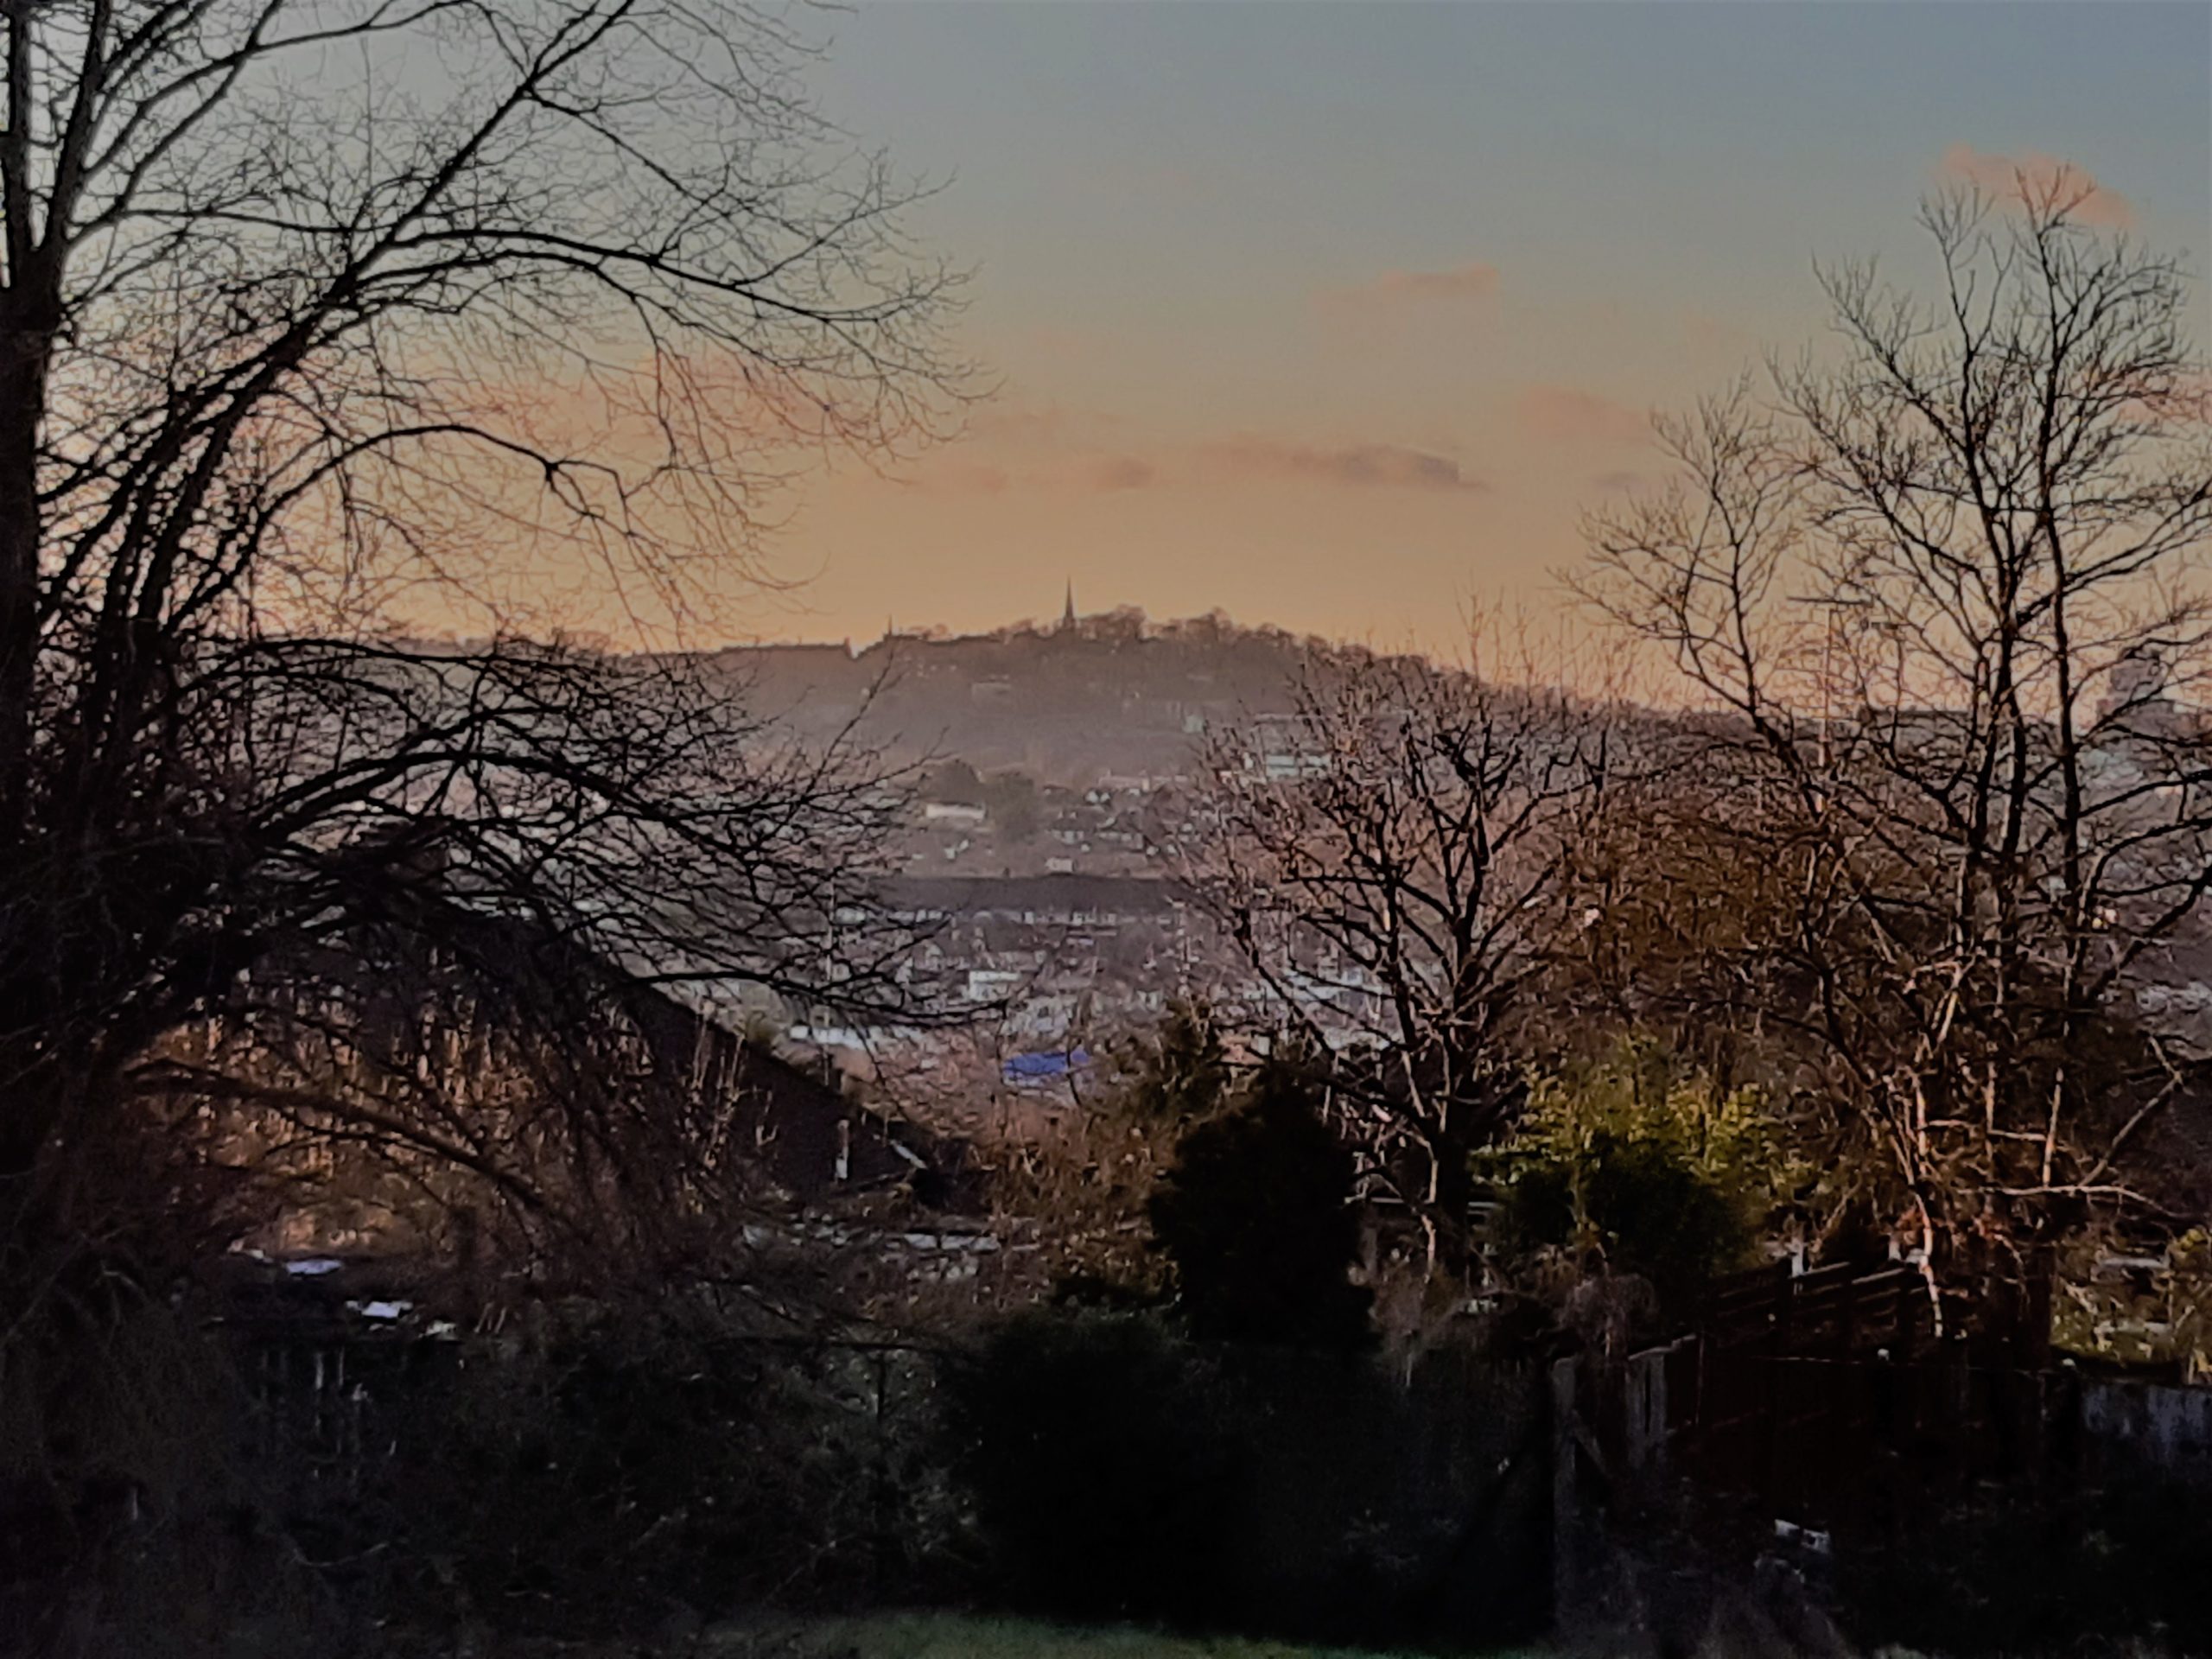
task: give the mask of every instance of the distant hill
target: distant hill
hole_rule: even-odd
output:
[[[1287,709],[1290,688],[1302,669],[1340,649],[1278,630],[1244,628],[1217,617],[1152,625],[1135,613],[1118,612],[1051,628],[1019,627],[970,637],[894,634],[856,651],[842,645],[776,645],[726,649],[709,659],[760,715],[789,721],[801,734],[823,737],[857,720],[861,734],[903,755],[957,755],[981,770],[1017,766],[1042,782],[1084,786],[1109,775],[1165,777],[1186,772],[1195,741],[1217,724]]]

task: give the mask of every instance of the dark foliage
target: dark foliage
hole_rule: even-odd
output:
[[[980,806],[985,804],[985,788],[973,765],[955,756],[931,770],[924,792],[930,800],[953,804]]]
[[[822,1344],[802,1347],[716,1335],[678,1319],[573,1333],[538,1356],[476,1363],[410,1404],[412,1443],[378,1532],[405,1554],[426,1594],[514,1629],[645,1630],[677,1607],[709,1617],[762,1600],[836,1605],[901,1593],[944,1517],[925,1517],[934,1488],[916,1462],[926,1448],[926,1381],[913,1354]]]
[[[976,1352],[948,1365],[944,1376],[956,1468],[972,1496],[1003,1592],[1015,1605],[1059,1617],[1202,1622],[1217,1614],[1242,1459],[1236,1429],[1216,1376],[1153,1322],[1142,1318],[1029,1313],[1002,1325]]]
[[[1357,1346],[1370,1340],[1370,1292],[1347,1279],[1358,1249],[1358,1219],[1351,1204],[1353,1156],[1321,1121],[1312,1086],[1290,1065],[1268,1065],[1256,1076],[1243,1102],[1228,1114],[1197,1124],[1181,1138],[1174,1162],[1148,1200],[1147,1213],[1156,1245],[1173,1264],[1182,1308],[1198,1338],[1323,1347]]]
[[[760,491],[796,442],[881,453],[933,430],[940,389],[935,322],[950,279],[910,257],[899,185],[821,119],[803,82],[806,32],[744,4],[529,0],[483,7],[122,1],[11,10],[0,60],[0,1408],[26,1425],[0,1452],[57,1488],[105,1478],[99,1445],[44,1440],[42,1388],[130,1357],[118,1334],[192,1268],[244,1238],[358,1236],[423,1247],[463,1228],[514,1274],[744,1272],[736,1211],[751,1198],[691,1064],[656,1040],[670,987],[742,987],[759,1006],[893,984],[903,925],[858,924],[872,945],[824,944],[826,917],[863,914],[899,790],[843,742],[796,743],[696,662],[584,645],[579,630],[658,645],[759,576]],[[438,97],[393,97],[389,66],[408,60],[451,72]]]
[[[1088,1272],[1077,1271],[1057,1275],[1051,1286],[1051,1301],[1057,1306],[1125,1313],[1136,1313],[1160,1306],[1164,1300],[1162,1294],[1122,1280]]]
[[[1125,1094],[1127,1111],[1141,1122],[1177,1126],[1201,1121],[1219,1109],[1231,1085],[1229,1062],[1212,1011],[1201,1002],[1178,1001],[1170,1007],[1156,1033],[1139,1040],[1128,1059],[1135,1075]]]
[[[1519,1170],[1509,1187],[1504,1230],[1510,1244],[1519,1249],[1572,1246],[1587,1226],[1613,1268],[1643,1276],[1670,1303],[1677,1303],[1743,1256],[1747,1232],[1738,1209],[1721,1189],[1671,1145],[1660,1141],[1626,1139],[1602,1131],[1592,1135],[1577,1159],[1549,1158]]]
[[[1014,1318],[944,1372],[950,1463],[989,1548],[987,1597],[1065,1621],[1129,1620],[1364,1646],[1494,1643],[1529,1635],[1548,1610],[1549,1577],[1541,1571],[1549,1488],[1541,1449],[1548,1443],[1534,1374],[1455,1351],[1434,1351],[1404,1366],[1358,1352],[1185,1343],[1160,1318],[1037,1310]]]
[[[2212,1584],[2204,1566],[2212,1557],[2212,1521],[2200,1492],[2148,1476],[2111,1490],[2034,1502],[1987,1500],[1948,1516],[1907,1546],[1870,1550],[1844,1558],[1839,1586],[1847,1621],[1860,1639],[1955,1655],[2038,1656],[2126,1650],[2135,1641],[2200,1654],[2212,1640]]]

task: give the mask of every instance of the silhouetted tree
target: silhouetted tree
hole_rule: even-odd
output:
[[[65,0],[7,9],[0,118],[0,1369],[18,1399],[41,1387],[30,1350],[221,1242],[183,1222],[269,1216],[320,1172],[361,1157],[471,1182],[536,1250],[606,1226],[631,1261],[715,1210],[734,1165],[727,1116],[695,1110],[685,1065],[653,1039],[659,987],[893,1007],[897,932],[872,911],[868,889],[897,797],[849,741],[803,751],[679,663],[520,639],[566,592],[643,629],[692,613],[728,576],[753,577],[760,492],[796,444],[883,453],[928,435],[960,377],[936,344],[948,278],[906,248],[899,188],[874,160],[840,161],[798,76],[806,46],[781,14],[713,1]]]
[[[1971,193],[1932,200],[1922,216],[1943,275],[1932,301],[1895,291],[1866,263],[1824,272],[1836,351],[1773,365],[1763,396],[1746,385],[1659,429],[1681,469],[1674,488],[1592,517],[1591,596],[1678,671],[1714,713],[1688,730],[1678,811],[1660,832],[1712,848],[1757,899],[1704,938],[1757,1020],[1799,1039],[1808,1073],[1853,1123],[1894,1214],[1923,1249],[1929,1282],[2045,1284],[2054,1245],[2094,1214],[2144,1204],[2145,1132],[2204,1059],[2155,1009],[2161,954],[2202,929],[2212,871],[2212,731],[2200,707],[2212,649],[2204,554],[2212,535],[2212,447],[2182,266],[2081,220],[2087,180],[2023,178],[2007,202]]]
[[[1324,658],[1294,690],[1290,716],[1219,733],[1208,741],[1208,783],[1194,812],[1206,830],[1185,848],[1186,878],[1262,988],[1256,1022],[1288,1027],[1325,1068],[1334,1111],[1363,1154],[1362,1173],[1422,1221],[1432,1261],[1456,1266],[1463,1254],[1466,1156],[1507,1122],[1522,1090],[1518,1033],[1536,1004],[1529,995],[1579,924],[1573,855],[1608,782],[1611,717],[1606,709],[1540,683],[1531,664],[1504,652],[1463,669],[1350,653]]]
[[[1038,1228],[1055,1292],[1066,1300],[1112,1306],[1147,1306],[1161,1294],[1163,1262],[1149,1243],[1147,1203],[1181,1135],[1225,1108],[1233,1081],[1228,1056],[1211,1011],[1203,1004],[1179,1001],[1172,1005],[1154,1030],[1136,1033],[1118,1046],[1110,1082],[1086,1091],[1079,1107],[1058,1131],[1005,1148],[1000,1197],[1011,1211]]]
[[[1131,1049],[1132,1077],[1124,1093],[1130,1113],[1177,1132],[1217,1112],[1231,1082],[1230,1066],[1217,1021],[1211,1007],[1203,1002],[1179,1000],[1172,1003],[1155,1031],[1135,1039]]]
[[[1019,1604],[1063,1618],[1195,1619],[1217,1611],[1221,1603],[1241,1451],[1231,1399],[1202,1358],[1168,1338],[1155,1318],[1033,1311],[996,1326],[974,1352],[953,1356],[944,1370],[947,1427],[955,1466],[972,1496],[1006,1589]]]
[[[1025,772],[1015,771],[996,773],[983,785],[982,800],[988,806],[999,836],[1011,844],[1023,844],[1033,840],[1040,825],[1036,782]]]
[[[1349,1280],[1360,1250],[1360,1219],[1353,1203],[1354,1159],[1322,1120],[1311,1067],[1279,1061],[1262,1065],[1231,1109],[1188,1128],[1146,1206],[1154,1244],[1173,1264],[1179,1301],[1194,1334],[1205,1338],[1325,1347],[1355,1346],[1369,1341],[1370,1292]]]

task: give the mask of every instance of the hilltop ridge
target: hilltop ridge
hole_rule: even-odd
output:
[[[817,737],[855,725],[860,737],[899,755],[957,755],[982,771],[1017,766],[1042,782],[1083,787],[1114,777],[1166,777],[1186,772],[1195,741],[1223,721],[1287,710],[1297,675],[1314,663],[1357,650],[1274,628],[1240,626],[1218,614],[1156,624],[1132,610],[1038,625],[1023,623],[976,636],[890,632],[873,644],[770,644],[735,646],[710,654],[709,666],[741,686],[757,712]]]

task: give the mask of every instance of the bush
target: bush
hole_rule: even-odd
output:
[[[397,1550],[467,1611],[514,1629],[608,1631],[644,1628],[683,1607],[709,1617],[765,1598],[835,1603],[905,1590],[933,1547],[932,1484],[910,1465],[933,1441],[911,1355],[758,1343],[677,1317],[638,1317],[560,1334],[535,1352],[475,1357],[445,1383],[407,1404],[411,1433],[380,1526]],[[877,1420],[878,1366],[889,1403]]]
[[[1236,1109],[1192,1127],[1179,1141],[1174,1160],[1146,1206],[1155,1243],[1173,1262],[1182,1306],[1194,1335],[1202,1339],[1268,1343],[1313,1347],[1357,1347],[1371,1341],[1370,1291],[1349,1281],[1359,1244],[1359,1223],[1351,1202],[1354,1170],[1352,1157],[1320,1120],[1311,1088],[1289,1066],[1264,1066]]]
[[[1012,1319],[944,1372],[954,1463],[971,1498],[1003,1591],[1017,1606],[1060,1618],[1204,1622],[1217,1615],[1228,1530],[1235,1510],[1241,1454],[1227,1393],[1218,1375],[1146,1317],[1035,1312]]]
[[[1723,1093],[1651,1044],[1632,1040],[1601,1061],[1538,1083],[1512,1141],[1480,1161],[1503,1198],[1503,1243],[1516,1253],[1595,1250],[1611,1270],[1644,1277],[1669,1302],[1683,1298],[1711,1276],[1740,1265],[1761,1223],[1804,1178],[1755,1090]]]
[[[50,1659],[252,1659],[308,1651],[341,1659],[353,1652],[340,1611],[270,1503],[274,1471],[249,1459],[251,1393],[226,1346],[207,1329],[196,1302],[145,1300],[118,1272],[104,1296],[58,1296],[16,1326],[0,1347],[0,1651]]]
[[[1720,1190],[1668,1144],[1653,1141],[1626,1141],[1602,1132],[1593,1135],[1572,1157],[1535,1163],[1509,1186],[1504,1225],[1509,1240],[1520,1249],[1568,1248],[1592,1233],[1609,1266],[1644,1277],[1670,1303],[1678,1301],[1714,1274],[1735,1265],[1745,1253],[1749,1238],[1740,1216]]]
[[[2200,1653],[2212,1631],[2212,1581],[2204,1570],[2212,1555],[2212,1519],[2200,1494],[2174,1483],[2145,1481],[2047,1503],[1993,1498],[1950,1515],[1906,1546],[1846,1555],[1838,1584],[1847,1621],[1859,1639],[1955,1655],[2030,1656],[2122,1652],[2140,1643]]]

